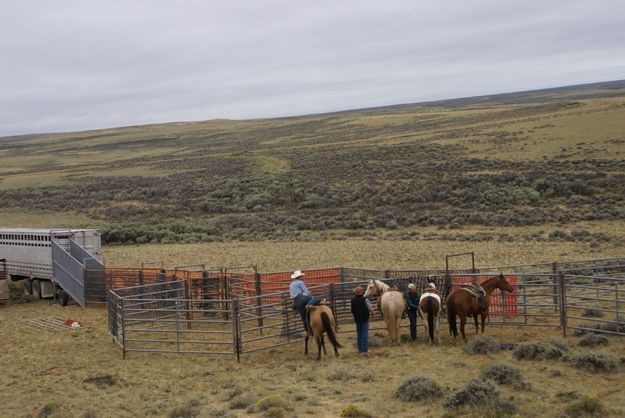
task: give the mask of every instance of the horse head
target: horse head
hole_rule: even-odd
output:
[[[365,292],[364,297],[367,298],[372,295],[377,295],[379,294],[379,290],[376,283],[375,284],[375,280],[371,279],[372,280],[369,280],[367,288]]]
[[[500,289],[508,292],[512,292],[513,291],[513,287],[512,286],[501,273],[499,277],[498,282],[496,287]]]

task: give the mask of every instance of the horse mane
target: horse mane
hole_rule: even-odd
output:
[[[496,279],[499,280],[500,278],[500,276],[494,276],[487,279],[481,283],[480,282],[480,286],[483,286],[491,281]]]

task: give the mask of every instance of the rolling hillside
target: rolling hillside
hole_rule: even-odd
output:
[[[188,242],[251,239],[320,239],[350,237],[422,239],[441,234],[453,239],[489,240],[507,235],[501,228],[517,228],[515,234],[528,239],[580,240],[595,245],[618,238],[611,230],[581,227],[625,219],[625,81],[535,91],[277,119],[235,121],[223,120],[127,127],[103,130],[0,138],[0,213],[3,226],[97,226],[103,228],[106,242]]]

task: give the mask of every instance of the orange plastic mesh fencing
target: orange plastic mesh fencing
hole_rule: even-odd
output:
[[[516,285],[517,281],[517,276],[507,276],[506,274],[505,278],[513,287],[513,291],[509,293],[498,290],[494,291],[489,298],[489,315],[501,316],[504,315],[514,315],[518,314],[518,304],[517,289]],[[470,283],[475,279],[477,283],[481,283],[494,276],[452,276],[452,285]]]

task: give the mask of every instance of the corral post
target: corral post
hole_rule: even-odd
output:
[[[176,336],[177,352],[180,352],[180,336],[179,323],[179,319],[180,315],[179,314],[179,308],[180,304],[177,302],[175,302],[176,312]]]
[[[223,271],[222,277],[221,279],[222,283],[223,295],[223,300],[227,300],[230,299],[230,295],[229,282],[227,276],[228,272],[226,267]],[[223,316],[225,320],[228,320],[229,314],[225,308],[223,311]]]
[[[184,310],[185,308],[184,314],[186,322],[187,329],[191,329],[191,302],[190,303],[191,297],[191,293],[192,293],[191,289],[190,280],[188,272],[187,272],[186,276],[184,283],[185,291],[185,295]]]
[[[334,283],[330,283],[329,286],[330,295],[331,307],[332,313],[335,319],[335,326],[337,331],[339,330],[338,319],[337,320],[336,309],[335,290]]]
[[[477,273],[475,266],[475,258],[473,250],[472,252],[471,250],[472,267],[472,273]]]
[[[390,270],[384,270],[384,278],[387,279],[391,277]]]
[[[289,316],[289,304],[290,300],[285,294],[284,298],[284,302],[285,322],[285,328],[287,336],[287,342],[290,342],[290,337]]]
[[[260,336],[263,334],[263,319],[261,293],[261,276],[258,272],[256,267],[254,267],[255,287],[256,296],[257,312],[257,318]]]
[[[557,263],[553,261],[552,266],[552,272],[553,292],[552,290],[553,296],[553,302],[555,310],[555,312],[557,312],[559,303],[558,290],[557,292],[558,287],[557,282],[558,284],[557,267]]]
[[[616,316],[616,320],[617,322],[620,321],[619,299],[619,294],[618,281],[615,281],[615,304]]]
[[[126,350],[125,337],[126,333],[125,326],[124,305],[124,300],[125,299],[121,298],[121,318],[122,338],[122,354],[124,361],[126,357]]]
[[[526,326],[528,324],[527,309],[527,287],[525,284],[525,280],[524,278],[523,295],[523,301],[524,305],[523,309],[524,313],[524,322]]]
[[[567,336],[567,320],[566,297],[566,292],[565,279],[564,274],[560,271],[559,276],[560,310],[561,324],[563,332],[563,338]]]
[[[231,302],[232,318],[233,342],[233,354],[236,355],[237,362],[240,362],[241,347],[240,332],[239,304],[238,298],[234,297]]]
[[[506,322],[507,317],[506,306],[506,302],[504,292],[503,290],[499,290],[500,294],[502,303],[503,321],[504,325]]]

